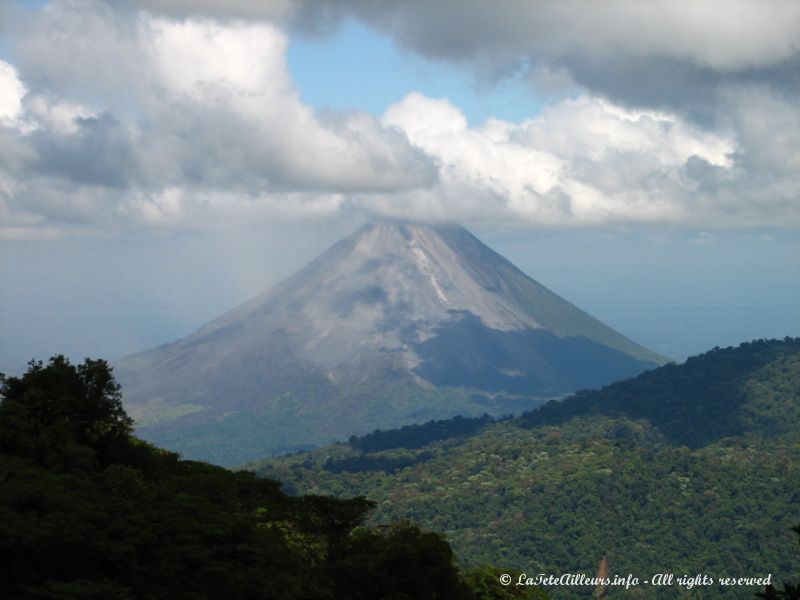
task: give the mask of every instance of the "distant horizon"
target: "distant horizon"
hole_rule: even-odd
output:
[[[739,268],[718,272],[713,283],[721,290],[715,299],[713,289],[701,289],[702,275],[691,274],[681,303],[681,281],[674,281],[683,264],[661,248],[694,249],[689,255],[711,254],[713,265],[723,261],[741,233],[717,232],[700,243],[688,243],[680,239],[646,243],[640,239],[624,240],[599,232],[542,233],[538,238],[523,232],[512,235],[476,231],[465,228],[538,282],[635,341],[678,362],[717,346],[732,346],[755,339],[800,336],[800,285],[785,277],[779,282],[783,288],[758,285],[737,287]],[[55,309],[40,322],[48,299],[42,296],[43,288],[30,288],[31,296],[19,298],[26,285],[11,285],[0,293],[0,313],[18,317],[4,320],[0,346],[0,372],[21,373],[31,358],[42,359],[62,353],[77,361],[87,356],[113,361],[186,336],[215,318],[281,282],[342,237],[328,243],[296,242],[281,251],[296,258],[296,264],[254,265],[250,256],[241,282],[231,278],[231,263],[218,256],[195,261],[191,270],[177,275],[174,264],[166,268],[158,255],[150,258],[148,272],[164,268],[164,277],[175,276],[191,289],[156,293],[129,312],[121,304],[128,290],[98,298],[87,296],[87,283],[94,279],[88,272],[74,281],[64,276],[61,267],[52,265],[57,249],[32,254],[25,241],[7,245],[22,253],[6,277],[20,281],[40,270],[50,290],[65,289],[50,300],[64,312]],[[142,283],[133,265],[117,274],[117,265],[130,263],[144,242],[133,241],[112,246],[101,268],[103,278],[129,280],[128,287],[138,288]],[[769,252],[777,245],[788,262],[799,240],[789,236],[765,243]],[[166,244],[177,256],[200,249],[191,237]],[[673,281],[652,280],[644,277],[653,261],[659,259]],[[628,273],[608,274],[616,262],[603,260],[604,254],[619,259],[628,255]],[[55,321],[61,329],[49,326],[39,340],[27,340],[23,332]],[[780,262],[762,270],[761,278],[778,279],[785,271]],[[247,246],[266,248],[264,255],[276,252],[284,239],[274,246],[263,241]],[[94,256],[98,242],[88,241],[80,254]],[[55,240],[47,245],[76,247],[67,240]],[[367,224],[384,222],[378,219],[348,228],[350,234]],[[600,248],[600,257],[583,252],[587,248]],[[256,271],[264,274],[263,286],[254,280]],[[78,303],[69,307],[64,301],[74,294]],[[749,255],[750,263],[760,263],[758,254]],[[631,244],[637,248],[640,260],[630,253]],[[548,263],[539,257],[547,252],[553,257]],[[215,277],[230,284],[221,286],[212,281]],[[48,268],[57,268],[63,274],[47,273]],[[758,306],[771,300],[768,311]],[[731,295],[732,288],[738,289],[741,297]],[[629,291],[618,293],[620,283]],[[412,222],[408,220],[389,220],[385,222]],[[583,266],[574,256],[582,256]],[[92,307],[92,299],[102,301]]]

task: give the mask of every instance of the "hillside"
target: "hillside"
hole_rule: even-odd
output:
[[[119,391],[105,362],[88,360],[78,366],[56,356],[46,365],[34,363],[23,377],[0,378],[0,576],[3,598],[65,600],[202,599],[359,600],[530,600],[546,598],[538,589],[505,590],[497,581],[498,568],[487,567],[462,572],[454,562],[451,549],[440,536],[405,522],[378,529],[361,526],[374,505],[363,498],[337,500],[322,496],[287,496],[276,482],[202,463],[180,460],[178,456],[143,443],[130,435],[131,421],[121,408]]]
[[[532,408],[546,399],[631,376],[664,363],[666,359],[638,345],[539,284],[461,227],[394,222],[367,225],[339,242],[288,279],[181,340],[120,360],[114,367],[125,394],[126,408],[137,421],[139,436],[187,456],[229,465],[275,453],[314,447],[361,432],[457,415],[506,414]]]
[[[780,341],[758,341],[727,349],[715,349],[679,365],[668,365],[596,391],[583,392],[512,420],[446,422],[353,438],[351,442],[250,465],[256,472],[285,480],[288,489],[302,493],[330,493],[343,497],[363,494],[378,503],[374,524],[407,517],[446,534],[457,555],[467,563],[498,561],[529,573],[595,572],[601,556],[608,556],[610,572],[646,576],[662,572],[742,576],[772,575],[779,580],[797,576],[800,564],[791,527],[800,522],[800,338]],[[707,588],[698,597],[747,597],[759,590]],[[642,587],[628,597],[676,597],[679,590]],[[585,591],[560,589],[557,597],[586,597]]]

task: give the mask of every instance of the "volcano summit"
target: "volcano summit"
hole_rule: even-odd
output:
[[[640,346],[542,286],[458,225],[369,224],[337,243],[290,278],[183,339],[119,361],[115,368],[130,414],[137,419],[141,436],[191,457],[230,465],[276,452],[305,448],[357,433],[459,414],[504,414],[531,407],[549,397],[626,378],[665,362],[664,358]]]

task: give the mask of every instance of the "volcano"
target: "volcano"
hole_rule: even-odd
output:
[[[508,414],[577,389],[597,387],[664,363],[667,359],[635,343],[533,280],[460,226],[401,223],[369,224],[337,243],[290,278],[180,340],[124,359],[114,365],[128,411],[137,421],[139,435],[162,446],[181,451],[186,456],[230,465],[274,453],[307,448],[366,431],[461,414]]]

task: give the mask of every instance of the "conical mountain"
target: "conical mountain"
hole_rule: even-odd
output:
[[[115,366],[130,413],[140,421],[140,434],[186,455],[230,464],[267,453],[305,447],[373,429],[462,413],[506,413],[579,388],[596,387],[663,363],[664,358],[636,344],[534,281],[458,225],[368,224],[333,246],[289,279],[181,340],[122,360]]]

